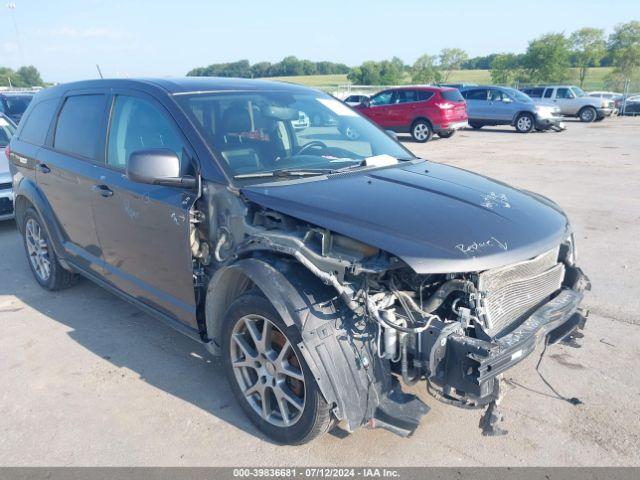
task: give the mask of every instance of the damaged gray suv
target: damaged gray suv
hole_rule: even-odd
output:
[[[419,159],[384,132],[344,104],[323,93],[298,86],[251,80],[189,78],[178,80],[95,80],[47,88],[35,96],[7,150],[14,187],[16,217],[34,277],[43,288],[54,290],[70,286],[76,274],[85,276],[204,344],[212,354],[221,355],[231,389],[251,421],[274,441],[290,444],[306,443],[341,422],[349,432],[362,426],[386,428],[401,435],[411,435],[428,408],[418,397],[402,392],[400,385],[420,382],[435,398],[457,407],[492,409],[500,394],[500,375],[530,354],[539,343],[558,343],[584,326],[586,314],[578,307],[590,283],[577,266],[572,230],[563,211],[551,200],[457,168]],[[322,126],[294,129],[301,112],[332,119]]]

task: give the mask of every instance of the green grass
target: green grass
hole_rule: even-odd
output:
[[[265,78],[265,80],[274,80],[295,83],[307,86],[320,87],[335,87],[339,85],[343,85],[349,83],[347,79],[347,75],[336,74],[334,75],[320,75],[298,76],[293,76],[273,77]]]
[[[346,75],[312,75],[310,76],[302,76],[280,77],[269,78],[268,80],[278,80],[326,89],[349,83]],[[489,70],[459,70],[451,73],[447,81],[449,83],[466,83],[491,84],[491,78]],[[584,90],[600,90],[605,88],[604,79],[610,73],[612,69],[608,67],[590,69],[585,80]],[[578,74],[577,69],[571,69],[571,74],[569,83],[578,84]],[[411,79],[407,78],[407,84]]]

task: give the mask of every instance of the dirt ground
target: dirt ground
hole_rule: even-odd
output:
[[[110,465],[163,466],[310,465],[415,466],[510,465],[515,466],[640,465],[640,290],[636,268],[640,265],[640,118],[616,118],[593,124],[568,123],[567,132],[521,135],[506,127],[460,132],[451,139],[435,139],[427,144],[405,143],[411,150],[426,158],[466,168],[551,197],[567,210],[575,229],[579,262],[592,281],[593,289],[584,302],[591,311],[580,350],[558,345],[549,348],[539,370],[563,396],[579,398],[583,403],[577,407],[556,398],[535,372],[538,352],[506,374],[509,384],[503,408],[508,436],[483,437],[478,427],[479,413],[445,406],[428,396],[421,385],[413,388],[432,408],[413,437],[403,439],[383,430],[360,430],[349,436],[339,429],[309,445],[288,448],[270,443],[251,426],[232,397],[219,362],[197,344],[85,280],[65,292],[49,293],[38,287],[27,266],[22,244],[13,222],[0,223],[0,465]]]

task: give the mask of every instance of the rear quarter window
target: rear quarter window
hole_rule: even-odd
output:
[[[57,107],[59,99],[58,98],[45,100],[33,106],[28,115],[24,120],[19,135],[20,140],[37,145],[43,145],[44,143]]]
[[[459,91],[460,90],[455,89],[457,90],[446,90],[441,92],[441,96],[442,96],[444,100],[452,102],[460,102],[464,101],[464,98]]]
[[[106,96],[101,94],[71,96],[66,99],[58,118],[54,140],[55,149],[91,159],[95,158],[96,149],[98,142],[102,120],[106,105]]]

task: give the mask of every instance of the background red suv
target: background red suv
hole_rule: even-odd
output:
[[[436,87],[410,86],[381,91],[363,103],[353,107],[385,129],[401,133],[410,133],[415,141],[422,143],[428,141],[434,133],[443,138],[449,138],[459,129],[467,126],[467,112],[465,100],[457,89]]]

